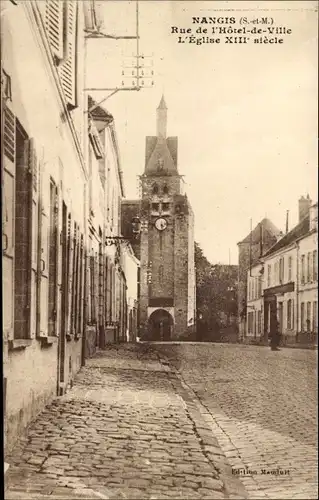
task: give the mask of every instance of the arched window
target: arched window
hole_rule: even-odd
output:
[[[163,192],[164,194],[168,194],[169,190],[167,185],[165,184],[163,188]]]
[[[157,184],[156,183],[153,185],[152,192],[154,194],[158,194],[159,189]]]

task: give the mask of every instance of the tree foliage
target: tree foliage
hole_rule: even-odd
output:
[[[197,308],[197,316],[202,315],[203,321],[206,326],[206,338],[214,340],[218,338],[222,329],[226,327],[231,319],[234,320],[237,315],[237,266],[231,266],[219,264],[213,265],[208,261],[198,243],[195,243],[196,292]]]

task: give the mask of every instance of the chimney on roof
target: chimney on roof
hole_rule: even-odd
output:
[[[299,222],[309,215],[309,211],[312,204],[312,200],[310,198],[308,193],[307,196],[308,197],[301,196],[298,203],[299,205]]]
[[[289,210],[287,210],[286,213],[286,235],[289,231]]]
[[[318,204],[316,203],[310,207],[309,215],[310,219],[310,230],[317,230],[318,232]]]

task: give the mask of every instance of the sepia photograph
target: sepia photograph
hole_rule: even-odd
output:
[[[178,500],[318,499],[318,84],[318,1],[302,0],[1,0],[1,166],[2,270],[3,488],[0,496],[6,500]]]

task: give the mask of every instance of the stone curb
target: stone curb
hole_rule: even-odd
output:
[[[316,345],[310,345],[290,344],[292,345],[289,344],[285,345],[280,345],[279,348],[282,349],[291,349],[310,350],[318,350],[318,346]],[[269,345],[256,343],[252,343],[246,342],[248,343],[234,343],[233,345],[243,346],[248,347],[252,346],[257,347],[264,347],[269,349]]]
[[[225,495],[225,499],[232,500],[244,500],[250,497],[242,482],[237,477],[232,474],[232,468],[226,456],[220,446],[217,439],[213,434],[211,427],[207,421],[204,414],[207,414],[207,410],[203,408],[195,393],[187,385],[184,381],[182,376],[176,369],[171,367],[170,361],[161,354],[159,358],[160,363],[169,367],[168,375],[175,389],[177,394],[181,396],[185,404],[189,416],[193,422],[197,436],[200,441],[202,448],[204,454],[208,459],[217,473],[222,483],[222,491]]]

